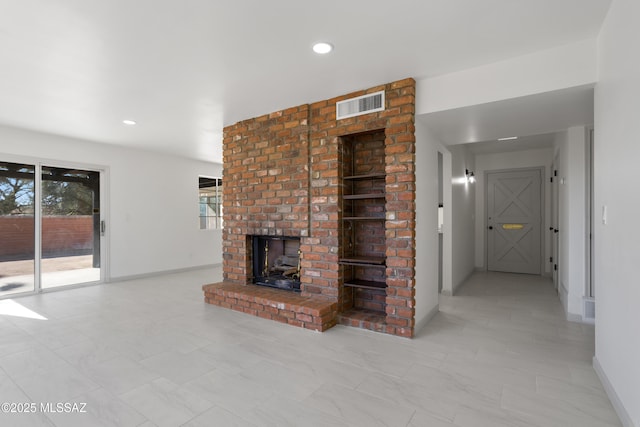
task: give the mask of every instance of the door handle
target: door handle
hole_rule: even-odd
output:
[[[488,226],[489,231],[490,230],[493,230],[493,226]]]

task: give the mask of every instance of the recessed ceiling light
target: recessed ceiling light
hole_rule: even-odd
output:
[[[329,43],[325,42],[319,42],[313,45],[313,51],[317,53],[318,54],[326,54],[332,51],[333,50],[333,46]]]
[[[133,120],[125,119],[126,120],[122,120],[122,123],[129,126],[133,126],[137,124],[137,122]]]
[[[519,138],[517,136],[514,136],[510,137],[498,138],[498,141],[501,141],[514,140]]]

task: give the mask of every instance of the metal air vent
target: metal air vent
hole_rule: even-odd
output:
[[[584,301],[584,320],[589,321],[595,321],[595,300],[590,298],[585,298]]]
[[[338,120],[384,110],[385,108],[385,92],[382,91],[338,102],[336,105],[336,119]]]

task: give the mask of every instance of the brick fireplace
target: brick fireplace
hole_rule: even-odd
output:
[[[414,319],[415,213],[414,137],[415,83],[413,79],[407,79],[332,99],[294,107],[237,123],[224,129],[224,179],[223,282],[203,286],[206,302],[293,325],[323,331],[338,323],[409,337],[413,335]],[[336,102],[382,90],[385,92],[385,110],[336,121]],[[351,225],[351,203],[345,199],[363,199],[358,195],[351,195],[353,181],[359,187],[371,188],[379,202],[367,202],[355,209],[366,213],[363,220]],[[256,278],[264,277],[266,271],[283,272],[286,279],[293,278],[299,281],[296,289],[258,286]],[[381,261],[373,264],[360,264],[362,259],[348,254],[353,243],[372,249]],[[279,253],[265,263],[265,243],[255,244],[259,236]],[[299,241],[295,250],[281,246],[282,241]],[[344,236],[355,228],[362,230],[354,240]],[[374,174],[353,169],[367,168],[371,163],[376,169]],[[363,269],[368,271],[360,278],[355,278]],[[357,165],[348,169],[347,163]],[[369,185],[367,177],[374,177]]]

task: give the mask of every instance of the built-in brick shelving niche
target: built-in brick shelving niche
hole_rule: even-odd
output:
[[[366,316],[371,323],[383,325],[386,323],[386,227],[386,194],[385,133],[383,129],[375,131],[340,137],[342,154],[341,165],[342,190],[341,209],[342,219],[341,223],[340,258],[343,294],[341,315],[344,323],[350,324],[356,319]]]

